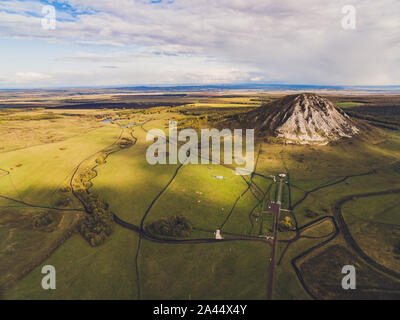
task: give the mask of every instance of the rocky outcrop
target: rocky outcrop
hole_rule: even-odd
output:
[[[274,136],[278,138],[284,139],[286,143],[307,144],[314,144],[325,145],[332,141],[336,141],[342,138],[350,138],[359,133],[360,131],[355,122],[342,110],[334,105],[327,99],[318,95],[306,93],[307,94],[290,95],[251,111],[245,116],[246,126],[255,129],[258,136],[267,135]]]

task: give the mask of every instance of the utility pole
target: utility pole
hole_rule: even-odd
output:
[[[275,217],[274,222],[273,235],[272,250],[269,271],[269,279],[267,291],[267,299],[270,300],[272,299],[273,289],[274,283],[274,279],[276,264],[276,260],[275,258],[277,245],[278,241],[277,237],[278,233],[278,226],[280,217],[281,205],[281,200],[283,184],[283,181],[286,176],[285,174],[280,174],[279,177],[280,177],[278,197],[276,202],[269,202],[269,211],[274,214]]]

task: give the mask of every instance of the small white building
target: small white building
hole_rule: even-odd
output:
[[[215,239],[218,240],[222,240],[223,238],[221,234],[221,231],[220,230],[216,230],[215,235]]]

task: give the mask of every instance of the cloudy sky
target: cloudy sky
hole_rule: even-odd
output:
[[[400,85],[400,0],[82,0],[36,1],[0,0],[0,88],[27,87],[145,85],[248,83],[309,84],[332,85]],[[355,29],[343,28],[343,23],[349,26],[349,11],[342,11],[347,4],[356,8]],[[54,6],[56,16],[55,29],[51,28],[48,12],[48,5]]]

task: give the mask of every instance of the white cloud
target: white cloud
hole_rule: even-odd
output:
[[[251,80],[253,72],[258,74],[255,81],[268,80],[278,82],[297,83],[346,84],[400,84],[400,18],[400,2],[396,0],[301,0],[283,0],[277,1],[255,0],[165,0],[158,4],[145,0],[65,0],[60,2],[66,3],[79,12],[74,21],[58,21],[56,30],[41,30],[40,18],[27,16],[21,7],[16,13],[0,12],[0,35],[11,37],[25,37],[83,44],[135,48],[131,53],[78,54],[72,57],[55,57],[71,63],[89,62],[136,63],[139,57],[142,64],[151,64],[157,54],[181,57],[184,62],[189,57],[203,57],[205,79],[220,79],[207,66],[207,61],[219,61],[219,74],[225,73],[224,79],[229,79],[233,68],[250,75],[248,79],[234,76],[239,81]],[[342,7],[347,4],[353,4],[357,10],[357,30],[343,30],[341,26]],[[190,81],[193,68],[181,69],[179,58],[173,60],[175,71],[174,79],[178,82]]]
[[[49,75],[33,72],[18,72],[14,74],[14,75],[7,79],[8,82],[14,84],[29,84],[37,82],[39,83],[44,81],[42,80],[49,80],[51,77]]]

